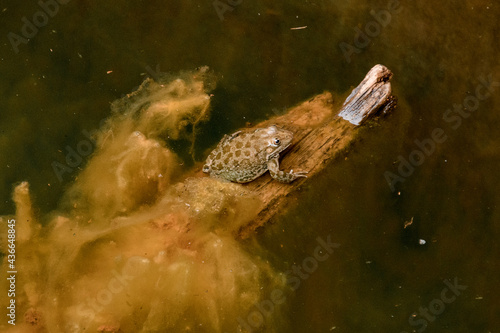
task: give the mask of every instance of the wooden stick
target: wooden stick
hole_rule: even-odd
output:
[[[278,116],[257,124],[254,128],[266,127],[275,124],[293,132],[295,141],[283,156],[280,166],[282,170],[308,171],[308,178],[300,178],[289,184],[283,184],[273,179],[267,174],[243,186],[254,193],[262,200],[263,204],[258,216],[249,224],[240,229],[237,236],[241,238],[246,238],[253,234],[257,228],[262,226],[285,207],[290,207],[290,203],[294,201],[292,194],[297,193],[303,183],[328,166],[329,162],[345,152],[348,147],[358,139],[360,125],[367,120],[380,112],[389,113],[395,106],[395,99],[391,95],[391,86],[389,81],[392,76],[391,71],[382,65],[376,65],[368,73],[360,84],[352,92],[346,100],[339,113],[335,106],[332,95],[328,92],[318,95],[307,101],[289,110],[286,114]]]

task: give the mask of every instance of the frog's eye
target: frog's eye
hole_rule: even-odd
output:
[[[278,146],[280,143],[280,142],[279,138],[274,138],[273,140],[272,138],[272,143],[274,146]]]

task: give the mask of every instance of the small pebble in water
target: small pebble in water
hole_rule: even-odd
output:
[[[419,244],[421,245],[425,245],[426,243],[427,242],[423,239],[419,239]]]

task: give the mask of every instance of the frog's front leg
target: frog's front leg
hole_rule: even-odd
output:
[[[307,172],[298,172],[294,173],[291,169],[289,173],[285,173],[284,171],[279,170],[279,163],[278,158],[274,158],[268,161],[268,169],[272,177],[280,182],[285,183],[289,183],[296,179],[300,177],[306,177]]]

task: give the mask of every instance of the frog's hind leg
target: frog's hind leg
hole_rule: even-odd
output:
[[[296,179],[300,177],[306,177],[307,172],[296,172],[294,173],[291,169],[289,173],[285,173],[284,171],[279,170],[279,163],[278,158],[273,158],[275,159],[271,159],[268,163],[268,169],[272,177],[280,182],[285,183],[289,183]]]

